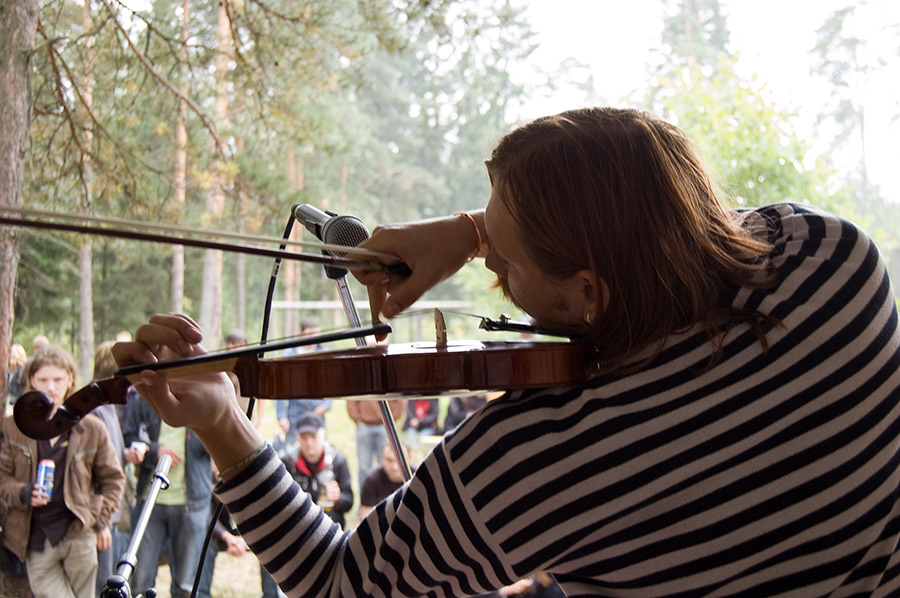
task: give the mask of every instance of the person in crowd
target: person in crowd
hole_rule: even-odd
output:
[[[384,442],[380,454],[380,466],[370,471],[366,476],[361,486],[360,495],[360,503],[358,511],[359,520],[362,521],[379,502],[399,489],[405,481],[400,461],[397,457],[392,446],[389,442]]]
[[[49,338],[43,334],[39,334],[32,338],[32,355],[41,349],[50,345]]]
[[[45,335],[39,334],[33,337],[31,346],[32,348],[32,354],[26,358],[26,361],[22,371],[25,376],[25,380],[21,381],[27,385],[27,377],[32,359],[35,353],[39,350],[50,345],[49,338]]]
[[[7,389],[8,391],[8,401],[10,405],[14,405],[15,401],[24,391],[27,382],[25,370],[27,359],[27,355],[23,345],[16,343],[10,346],[8,367],[9,373]]]
[[[382,417],[382,410],[378,401],[361,401],[351,400],[346,402],[348,414],[356,425],[355,437],[357,450],[357,459],[359,486],[361,488],[368,473],[378,467],[379,456],[381,448],[388,439],[387,432]],[[392,417],[396,420],[399,415],[404,413],[404,399],[393,399],[388,401],[388,408]]]
[[[162,420],[142,396],[132,388],[129,392],[129,408],[123,430],[124,444],[143,443],[148,446],[140,467],[136,491],[136,503],[131,512],[132,530],[142,510],[160,458],[168,454],[172,460],[167,477],[170,483],[164,491],[159,492],[139,545],[131,586],[134,594],[144,593],[155,585],[161,553],[168,544],[173,598],[190,596],[210,513],[212,464],[208,453],[199,439],[194,433],[181,427],[172,427]]]
[[[323,417],[314,413],[308,413],[299,420],[295,431],[299,442],[300,452],[298,458],[293,461],[284,461],[285,466],[290,474],[303,490],[313,496],[316,503],[321,506],[332,520],[344,527],[345,515],[353,505],[354,499],[351,474],[346,457],[327,441],[325,421]]]
[[[407,400],[406,415],[403,426],[406,437],[406,441],[412,449],[419,449],[423,437],[433,436],[439,433],[439,402],[437,398],[412,398]]]
[[[324,417],[316,413],[308,413],[300,418],[295,429],[300,451],[296,460],[281,459],[290,475],[311,498],[314,503],[321,507],[329,518],[342,528],[345,526],[345,516],[352,506],[354,501],[351,472],[345,456],[327,442]],[[277,586],[266,570],[261,568],[262,583],[265,598],[274,598]]]
[[[233,329],[225,336],[225,349],[235,349],[247,345],[247,339],[245,333],[239,329]]]
[[[351,531],[343,532],[320,512],[237,408],[231,385],[217,375],[170,381],[150,370],[142,371],[140,389],[169,422],[195,430],[221,469],[218,491],[249,544],[290,597],[411,595],[458,596],[490,592],[546,570],[569,596],[611,595],[886,596],[900,593],[900,331],[896,301],[884,263],[873,241],[856,225],[808,205],[780,204],[731,211],[720,202],[711,176],[682,130],[643,111],[600,107],[574,110],[528,122],[500,139],[486,164],[493,191],[485,209],[378,228],[361,247],[393,256],[412,270],[405,278],[381,272],[356,273],[369,290],[370,309],[381,318],[392,318],[475,256],[496,274],[500,290],[541,328],[572,336],[585,353],[571,359],[586,372],[583,381],[518,390],[489,403],[444,437],[406,484]],[[115,346],[117,360],[124,365],[204,352],[202,331],[187,315],[157,315],[140,328],[133,343]]]
[[[275,401],[276,416],[283,431],[289,434],[294,430],[303,416],[311,412],[324,417],[331,407],[333,402],[329,399],[293,399],[291,400],[279,400]],[[317,321],[312,318],[306,318],[301,321],[300,337],[316,336],[322,332]],[[292,348],[284,351],[285,356],[299,355],[309,352],[323,350],[321,345],[315,344]]]
[[[243,347],[248,344],[245,333],[239,329],[233,329],[225,336],[225,350],[231,350]],[[268,402],[266,401],[257,401],[252,416],[254,424],[258,426],[263,416],[262,411]],[[235,386],[238,396],[242,396],[239,381],[236,375],[232,372],[228,372],[229,377]],[[249,405],[249,399],[241,403],[247,405]]]
[[[124,486],[124,472],[104,424],[99,418],[90,416],[76,423],[72,428],[49,440],[35,440],[27,437],[17,428],[14,418],[3,419],[3,441],[0,447],[0,498],[9,509],[4,521],[2,541],[6,549],[25,563],[30,586],[36,598],[95,598],[99,551],[110,550],[112,541],[109,523],[121,500]],[[61,347],[48,344],[33,354],[29,367],[27,390],[41,391],[50,396],[54,412],[76,388],[77,370],[73,357]],[[54,463],[52,489],[37,479],[38,464],[48,461]]]
[[[231,556],[240,557],[247,552],[248,546],[239,533],[227,510],[221,508],[215,521],[211,540],[207,548],[203,564],[203,571],[198,585],[197,598],[211,598],[210,593],[213,581],[217,556],[221,551]],[[211,505],[211,512],[215,513],[221,503],[213,495]]]
[[[483,394],[478,395],[458,396],[451,396],[444,422],[445,432],[449,432],[456,428],[460,423],[470,416],[487,403],[487,396]]]
[[[120,531],[120,522],[123,516],[130,517],[130,512],[124,498],[129,493],[133,494],[133,490],[123,486],[123,498],[111,517],[109,526],[112,542],[108,549],[98,549],[97,587],[100,591],[116,570],[117,560],[127,551],[130,534]],[[94,409],[91,413],[101,419],[105,425],[116,455],[120,458],[120,464],[124,471],[142,462],[147,445],[142,443],[137,443],[129,447],[125,446],[122,430],[115,406],[111,404],[105,404]],[[113,341],[104,341],[98,345],[94,355],[93,381],[111,377],[117,369],[112,353]],[[131,484],[126,472],[125,485]]]

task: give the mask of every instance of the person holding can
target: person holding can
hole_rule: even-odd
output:
[[[99,418],[90,415],[56,438],[38,441],[27,437],[18,429],[13,418],[5,418],[2,423],[4,441],[0,450],[0,498],[9,508],[3,522],[3,546],[25,563],[29,582],[35,598],[96,598],[97,551],[109,549],[112,541],[109,525],[112,514],[119,506],[124,488],[125,476],[105,425]],[[27,374],[27,390],[43,391],[52,399],[55,410],[75,388],[77,370],[73,357],[62,348],[50,345],[34,353]]]

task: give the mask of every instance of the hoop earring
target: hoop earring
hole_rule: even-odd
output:
[[[592,325],[592,313],[593,312],[590,311],[586,312],[583,320],[585,325],[590,326]]]

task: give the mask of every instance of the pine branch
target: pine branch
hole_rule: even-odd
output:
[[[224,149],[225,146],[214,125],[207,117],[199,106],[185,94],[180,91],[172,82],[161,74],[146,55],[137,47],[115,15],[107,0],[100,0],[106,9],[113,23],[124,37],[133,53],[153,77],[176,97],[185,102],[200,120],[202,124],[214,139],[216,151],[220,159],[227,160]]]

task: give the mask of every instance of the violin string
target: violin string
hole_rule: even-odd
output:
[[[343,255],[354,254],[361,257],[379,258],[389,260],[395,260],[396,256],[361,248],[310,241],[287,239],[227,231],[213,231],[183,227],[161,223],[145,222],[122,219],[72,214],[9,206],[0,206],[2,212],[41,219],[75,222],[89,222],[102,226],[117,226],[128,227],[135,230],[149,230],[176,235],[185,235],[202,236],[240,241],[303,247],[336,253]],[[110,231],[114,229],[102,229]]]

